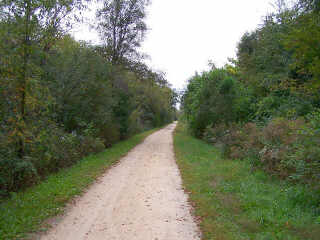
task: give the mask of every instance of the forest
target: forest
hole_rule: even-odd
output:
[[[137,133],[169,123],[175,118],[176,112],[177,93],[171,87],[163,73],[150,68],[143,62],[144,56],[138,51],[147,31],[145,22],[147,1],[143,0],[103,1],[101,8],[97,10],[94,28],[99,32],[100,44],[94,44],[75,40],[69,33],[78,24],[82,24],[82,14],[92,2],[88,0],[1,0],[0,5],[0,197],[7,197],[10,193],[23,189],[36,183],[62,168],[70,167],[87,155],[99,152]]]
[[[202,139],[220,148],[225,156],[232,159],[249,159],[253,171],[258,168],[263,170],[271,175],[290,182],[305,184],[314,192],[314,198],[302,197],[303,201],[313,201],[311,205],[319,210],[320,194],[320,102],[320,1],[314,0],[298,0],[293,3],[286,1],[278,1],[274,12],[264,17],[263,23],[254,30],[243,35],[237,46],[237,54],[235,59],[229,59],[229,63],[219,69],[212,63],[211,70],[196,74],[190,79],[181,99],[182,103],[183,119],[187,122],[189,131],[195,136]]]

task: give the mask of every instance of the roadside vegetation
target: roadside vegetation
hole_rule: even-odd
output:
[[[301,0],[291,7],[287,7],[284,1],[278,1],[278,11],[268,15],[261,26],[253,32],[244,34],[238,45],[237,58],[222,68],[217,68],[213,65],[211,70],[194,76],[189,80],[188,85],[182,97],[182,103],[183,119],[187,122],[190,133],[220,148],[225,156],[234,159],[249,159],[252,165],[252,169],[262,169],[271,175],[296,183],[302,183],[309,186],[310,191],[318,193],[318,211],[320,211],[320,117],[320,87],[319,63],[320,49],[315,46],[319,39],[320,29],[317,24],[320,18],[318,1]]]
[[[47,230],[49,226],[45,225],[44,221],[49,218],[57,215],[63,212],[65,204],[75,197],[79,195],[114,163],[115,163],[135,146],[141,142],[149,135],[156,130],[151,130],[137,135],[127,140],[117,143],[111,148],[100,153],[91,155],[79,161],[70,168],[64,169],[55,174],[50,175],[46,180],[37,185],[30,188],[23,192],[13,193],[10,199],[0,202],[0,239],[24,239],[32,236],[33,231],[36,233]]]
[[[230,59],[230,63],[219,69],[211,63],[211,70],[197,74],[189,79],[187,87],[181,97],[181,118],[191,135],[206,141],[209,145],[201,143],[189,137],[181,135],[178,139],[184,138],[186,143],[183,149],[200,162],[188,158],[186,153],[186,161],[191,161],[189,168],[182,171],[195,171],[195,173],[185,173],[194,178],[189,184],[197,184],[203,193],[209,199],[214,190],[209,186],[209,176],[214,186],[214,175],[227,179],[217,190],[227,194],[229,190],[238,198],[244,211],[257,227],[257,233],[252,233],[253,239],[315,239],[313,231],[319,235],[320,223],[320,101],[319,48],[320,30],[319,26],[320,12],[319,1],[298,0],[293,3],[288,1],[276,1],[276,11],[265,17],[263,23],[254,31],[245,33],[238,44],[236,59]],[[208,220],[205,213],[201,213],[204,222],[202,226],[204,231],[209,231],[205,226]],[[192,141],[201,151],[190,152],[194,147],[187,141]],[[303,235],[299,229],[304,229],[312,235]],[[218,205],[213,199],[212,208],[216,209]],[[206,201],[205,208],[210,209],[210,204]],[[206,172],[205,165],[210,169],[211,173]],[[248,232],[252,226],[248,223]]]
[[[139,47],[144,38],[147,28],[144,22],[146,1],[142,0],[105,0],[98,11],[94,27],[99,31],[101,37],[99,45],[76,41],[69,34],[75,25],[82,23],[82,14],[92,2],[87,0],[79,1],[8,0],[0,2],[0,198],[15,197],[14,193],[45,180],[51,174],[75,164],[87,155],[100,152],[118,142],[143,131],[164,125],[172,121],[175,116],[176,93],[171,89],[163,73],[149,68],[143,62],[143,56],[139,51]]]
[[[317,203],[318,197],[315,192],[311,192],[305,184],[293,184],[288,181],[281,181],[276,177],[272,177],[260,169],[252,169],[252,162],[248,159],[241,161],[237,161],[225,158],[219,149],[190,135],[186,125],[180,122],[174,133],[174,146],[176,159],[182,175],[185,190],[191,195],[189,199],[194,207],[194,213],[199,222],[203,240],[216,239],[222,240],[241,239],[270,239],[315,240],[319,238],[320,232],[320,222],[319,211]]]

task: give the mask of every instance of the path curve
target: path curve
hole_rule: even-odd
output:
[[[172,124],[148,137],[144,142],[133,149],[121,160],[119,164],[112,168],[103,176],[80,198],[76,200],[74,205],[69,209],[64,217],[45,235],[40,238],[43,240],[139,240],[183,240],[200,239],[197,226],[190,213],[190,207],[187,201],[187,196],[182,189],[180,173],[174,159],[172,133],[176,124]]]

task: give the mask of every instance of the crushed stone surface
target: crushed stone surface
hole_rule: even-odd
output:
[[[133,149],[115,166],[108,171],[92,185],[84,195],[75,200],[71,207],[67,210],[64,216],[45,234],[40,237],[41,240],[164,240],[183,240],[200,239],[200,234],[197,225],[190,212],[191,208],[186,194],[182,189],[180,173],[174,158],[172,132],[177,124],[173,123],[146,138],[144,142]]]

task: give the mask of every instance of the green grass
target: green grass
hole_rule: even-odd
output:
[[[174,145],[177,162],[181,171],[185,189],[190,193],[190,200],[195,207],[195,214],[200,220],[200,227],[203,234],[203,239],[265,239],[284,239],[288,240],[301,239],[320,239],[320,227],[319,206],[316,205],[315,194],[302,185],[294,185],[270,177],[260,170],[252,170],[249,161],[235,161],[223,159],[219,151],[212,146],[188,135],[183,125],[179,123],[174,136]]]
[[[46,228],[42,223],[47,219],[63,212],[65,204],[74,197],[81,194],[96,178],[106,171],[110,166],[116,162],[130,150],[135,146],[140,143],[149,135],[156,130],[152,130],[137,135],[125,141],[119,143],[99,154],[89,156],[85,158],[72,167],[67,169],[62,170],[56,174],[49,176],[48,179],[35,186],[30,188],[24,192],[13,194],[11,198],[0,204],[0,239],[6,240],[13,239],[22,239],[26,237],[28,233],[40,231]]]

